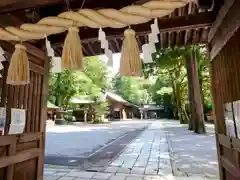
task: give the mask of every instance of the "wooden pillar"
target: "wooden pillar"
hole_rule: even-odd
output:
[[[228,103],[232,104],[240,100],[240,63],[239,59],[240,55],[240,1],[236,0],[225,0],[225,3],[222,7],[209,33],[209,47],[211,62],[210,61],[211,82],[214,106],[213,105],[216,137],[216,141],[218,153],[220,176],[220,180],[236,180],[240,179],[240,139],[236,136],[236,130],[240,126],[236,127],[235,114],[234,109],[230,112],[225,112],[225,108]],[[229,122],[233,123],[235,127],[229,130]],[[227,118],[228,113],[232,113],[232,118]]]
[[[204,122],[204,116],[203,107],[202,96],[200,88],[201,88],[199,82],[199,78],[196,61],[196,49],[193,47],[192,53],[188,60],[187,61],[187,67],[188,81],[189,97],[191,116],[191,124],[193,126],[188,128],[194,130],[194,132],[199,133],[204,133],[206,132]]]
[[[196,49],[194,49],[192,57],[192,63],[191,63],[193,67],[193,81],[194,93],[193,91],[194,97],[194,103],[196,110],[196,122],[194,126],[194,132],[199,133],[204,133],[206,132],[205,128],[204,119],[203,104],[202,100],[203,100],[200,88],[201,88],[199,82],[199,76],[197,68],[196,53]]]
[[[210,74],[211,87],[212,99],[212,104],[214,121],[215,127],[216,145],[218,157],[218,161],[220,162],[220,158],[223,151],[222,147],[219,143],[219,133],[224,134],[226,133],[225,123],[224,121],[220,121],[220,119],[224,119],[223,109],[222,105],[221,100],[220,98],[217,98],[217,84],[213,74],[217,72],[213,72],[213,64],[210,62],[209,68]],[[220,179],[223,180],[224,178],[224,169],[219,163],[219,171]],[[219,119],[217,121],[216,115],[216,113]],[[221,118],[219,117],[220,114]],[[223,125],[225,126],[222,126]]]
[[[86,109],[84,109],[84,123],[87,124],[87,120],[88,110]]]
[[[189,128],[187,129],[191,130],[195,129],[193,127],[194,123],[193,122],[196,117],[196,112],[194,106],[194,95],[193,90],[192,73],[192,65],[191,67],[192,60],[190,56],[186,58],[186,67],[187,71],[188,85],[188,90],[189,106],[190,117],[189,122]]]
[[[41,153],[40,157],[38,158],[37,169],[37,180],[43,180],[44,170],[44,161],[45,143],[46,128],[47,112],[47,105],[48,89],[49,71],[50,67],[50,63],[49,59],[46,58],[45,62],[44,63],[44,72],[42,84],[41,103],[41,107],[40,105],[41,111],[40,124],[39,128],[40,127],[39,131],[41,134],[42,135],[38,143],[38,147],[42,150]]]
[[[143,108],[140,108],[140,115],[141,121],[143,119],[143,115],[144,111]]]
[[[121,112],[122,112],[122,119],[126,120],[127,118],[126,112],[124,107]]]

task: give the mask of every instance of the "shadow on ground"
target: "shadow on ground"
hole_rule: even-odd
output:
[[[82,168],[86,168],[94,164],[99,166],[103,166],[115,156],[138,134],[144,130],[149,124],[149,122],[131,122],[127,123],[123,122],[121,123],[116,123],[107,125],[101,124],[97,125],[93,125],[77,126],[72,125],[54,126],[48,128],[47,127],[45,160],[45,164],[57,165],[66,166],[72,166]]]
[[[214,125],[207,124],[207,134],[203,135],[200,135],[188,130],[188,126],[179,124],[179,121],[172,120],[164,122],[164,129],[167,135],[168,140],[171,159],[174,175],[178,176],[185,175],[189,176],[198,174],[205,175],[211,177],[218,177],[218,172],[217,153],[216,146],[214,129]]]

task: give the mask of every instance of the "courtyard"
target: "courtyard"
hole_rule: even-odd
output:
[[[143,121],[139,120],[113,122],[108,124],[60,126],[49,125],[47,128],[45,160],[45,170],[44,172],[46,180],[96,180],[100,179],[117,180],[157,179],[162,180],[181,179],[209,179],[214,180],[218,179],[218,173],[216,147],[214,128],[213,124],[206,124],[208,134],[203,135],[199,135],[187,130],[187,125],[181,125],[179,121],[173,120],[159,119],[161,120],[147,120]]]

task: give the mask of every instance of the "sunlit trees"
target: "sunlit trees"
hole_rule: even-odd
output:
[[[126,100],[134,104],[140,105],[142,104],[146,104],[151,102],[151,97],[149,92],[151,87],[152,83],[151,81],[143,78],[137,77],[125,77],[117,75],[117,76],[113,78],[112,82],[113,86],[113,91],[120,95],[121,96]]]
[[[190,46],[188,47],[174,48],[170,48],[157,51],[153,56],[154,62],[152,65],[147,67],[147,73],[156,75],[158,77],[155,83],[152,88],[152,99],[157,103],[165,103],[171,99],[173,107],[172,109],[175,116],[179,119],[181,123],[189,123],[189,129],[193,130],[197,133],[205,133],[203,106],[204,102],[209,102],[210,96],[210,92],[208,74],[206,48],[199,46]],[[148,70],[150,66],[153,70]],[[168,98],[164,97],[164,96],[168,95]],[[195,114],[195,116],[191,115]]]
[[[84,59],[84,70],[80,71],[72,72],[74,71],[65,70],[61,73],[55,74],[51,74],[49,82],[49,100],[56,105],[65,108],[69,107],[70,101],[72,97],[77,96],[82,96],[82,95],[86,96],[95,102],[94,106],[91,108],[92,117],[96,119],[93,120],[99,121],[100,116],[106,112],[106,107],[107,107],[106,103],[102,101],[101,97],[104,90],[107,86],[108,81],[107,76],[107,68],[105,64],[97,57],[88,57]]]
[[[172,116],[178,118],[181,123],[189,123],[189,130],[193,130],[197,133],[205,133],[203,106],[211,103],[210,86],[208,68],[208,57],[206,48],[203,46],[189,46],[187,47],[177,47],[157,50],[153,55],[154,62],[143,66],[144,77],[123,77],[117,74],[111,81],[108,77],[108,71],[106,65],[96,57],[87,57],[84,62],[85,66],[83,71],[73,72],[66,70],[59,74],[55,74],[51,76],[50,83],[49,100],[58,106],[67,107],[71,98],[72,97],[78,95],[86,95],[96,102],[96,105],[101,104],[99,101],[99,97],[106,91],[113,91],[118,94],[124,99],[134,104],[139,105],[151,103],[163,104],[167,111],[172,112]],[[101,107],[94,107],[100,111],[101,111]]]

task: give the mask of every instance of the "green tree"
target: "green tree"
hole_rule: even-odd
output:
[[[64,107],[68,106],[69,102],[69,101],[78,91],[78,81],[76,77],[73,72],[68,70],[65,70],[61,73],[55,74],[51,74],[49,82],[49,100],[58,106],[62,106]]]
[[[191,46],[189,47],[181,47],[171,48],[159,50],[153,54],[154,63],[150,65],[146,66],[145,72],[145,76],[149,76],[149,74],[153,74],[157,76],[157,79],[155,83],[152,87],[152,100],[158,104],[167,101],[172,100],[174,107],[176,107],[175,115],[179,118],[181,123],[194,122],[196,127],[195,132],[200,133],[205,132],[203,120],[190,121],[189,112],[188,104],[189,106],[189,99],[191,103],[192,102],[191,98],[188,93],[189,92],[188,83],[189,78],[186,67],[187,61],[192,54],[194,49],[195,55],[196,65],[197,74],[194,82],[199,84],[200,94],[197,95],[202,99],[203,103],[210,102],[210,92],[208,75],[207,60],[206,48],[202,46]],[[198,109],[198,114],[204,109],[200,106],[198,106],[201,109]],[[170,98],[166,98],[166,93],[172,97]],[[196,100],[196,98],[196,91],[194,96]],[[194,108],[198,107],[196,105],[195,104]],[[196,87],[196,84],[192,87]]]
[[[204,133],[206,132],[204,122],[204,97],[203,84],[205,84],[204,80],[203,82],[203,77],[204,71],[208,70],[207,69],[206,62],[206,57],[207,57],[203,50],[207,48],[205,48],[200,46],[193,46],[185,48],[190,52],[184,55],[187,72],[188,82],[188,89],[189,105],[188,109],[190,113],[188,113],[192,116],[189,118],[189,130],[193,130],[197,133]]]
[[[188,117],[186,111],[185,105],[184,103],[186,98],[184,93],[186,85],[186,70],[184,66],[184,56],[182,56],[186,53],[186,49],[182,48],[167,48],[169,49],[160,50],[153,55],[156,65],[157,68],[158,66],[158,74],[164,74],[161,76],[165,76],[170,83],[168,84],[171,84],[173,100],[174,104],[176,108],[175,115],[179,118],[181,123],[185,123],[188,122]]]
[[[75,72],[68,70],[64,70],[63,72],[56,74],[51,74],[49,84],[49,100],[57,106],[68,107],[70,99],[75,96],[87,95],[93,100],[100,96],[107,85],[107,68],[105,64],[97,57],[88,57],[84,59],[84,71],[75,71]]]
[[[113,78],[112,82],[114,91],[121,96],[126,100],[134,104],[140,105],[141,104],[146,104],[150,102],[151,101],[151,97],[149,93],[150,92],[151,82],[143,78],[135,77],[129,77],[121,76],[117,75],[117,76]]]

